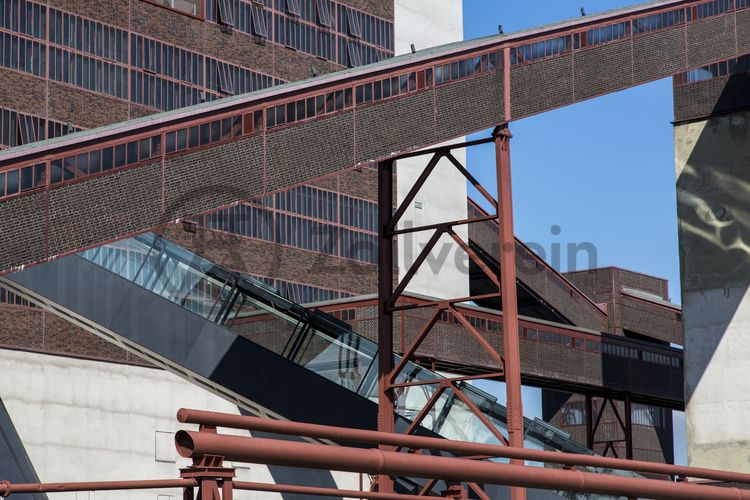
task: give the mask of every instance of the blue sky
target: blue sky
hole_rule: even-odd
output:
[[[680,303],[674,165],[672,87],[671,80],[663,80],[615,94],[606,96],[512,123],[510,128],[514,136],[511,144],[515,233],[524,241],[534,243],[545,250],[549,262],[554,242],[565,249],[569,243],[591,242],[596,246],[596,266],[616,266],[669,279],[671,301]],[[464,37],[470,39],[496,33],[500,23],[506,33],[579,16],[582,5],[589,15],[634,4],[626,0],[548,0],[516,1],[464,0]],[[469,150],[468,168],[488,189],[494,186],[494,150],[490,145]],[[525,413],[529,416],[541,416],[539,390],[529,389],[524,392]],[[680,413],[676,418],[676,462],[684,464],[684,416]],[[496,384],[484,383],[481,387],[496,394],[503,391]],[[560,260],[563,271],[568,269],[567,255],[563,249]],[[560,226],[559,234],[553,234],[552,226]],[[586,267],[586,262],[578,262],[578,268]]]

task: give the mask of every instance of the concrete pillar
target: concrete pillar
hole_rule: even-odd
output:
[[[689,465],[750,472],[750,300],[747,293],[750,280],[750,112],[735,112],[706,120],[675,125],[675,165],[676,173],[686,371],[685,376],[687,442]]]

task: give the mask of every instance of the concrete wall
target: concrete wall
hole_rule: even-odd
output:
[[[177,457],[173,442],[174,431],[195,426],[179,425],[174,417],[179,407],[190,407],[238,414],[237,406],[163,370],[18,351],[0,350],[2,373],[0,377],[0,396],[40,480],[47,482],[178,478],[178,468],[189,465],[189,461]],[[57,494],[52,498],[86,500],[96,498],[117,499],[169,500],[181,498],[181,492],[174,490],[145,490],[136,492],[114,492]],[[237,464],[237,479],[249,481],[274,482],[272,472],[264,465]],[[356,474],[337,473],[335,481],[340,488],[357,489],[359,478]],[[235,498],[269,499],[282,498],[277,494],[237,492]],[[304,472],[298,479],[305,484]]]
[[[675,126],[676,172],[686,368],[685,373],[687,445],[690,465],[750,472],[750,335],[750,300],[747,293],[750,280],[750,122],[750,112],[740,112]]]
[[[410,52],[412,43],[419,50],[463,39],[463,27],[462,4],[461,0],[439,0],[428,2],[415,2],[411,0],[395,0],[395,49],[397,55]],[[432,176],[423,187],[402,218],[401,227],[415,227],[440,222],[467,218],[466,199],[467,195],[466,180],[449,161],[443,159],[437,166]],[[433,251],[431,257],[422,267],[410,284],[407,291],[443,298],[469,296],[468,257],[450,237],[444,235]],[[430,156],[400,160],[397,165],[397,202],[401,203],[430,159]],[[398,256],[399,278],[403,276],[432,234],[431,230],[404,236],[398,239]],[[457,228],[457,233],[468,243],[468,230],[466,226]],[[456,150],[455,157],[465,165],[466,154],[464,150]]]

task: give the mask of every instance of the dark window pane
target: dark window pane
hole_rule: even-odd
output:
[[[286,123],[286,121],[285,110],[286,110],[284,105],[280,105],[275,107],[276,123],[278,125],[282,125]]]
[[[105,171],[112,169],[114,160],[114,152],[112,147],[102,149],[102,170]]]
[[[352,105],[352,90],[351,88],[347,88],[346,90],[345,88],[345,107],[350,108]]]
[[[97,173],[101,171],[101,150],[96,150],[91,152],[90,151],[89,159],[89,163],[90,167],[89,169],[91,174]]]
[[[19,189],[19,170],[8,171],[6,176],[7,180],[7,184],[6,195],[12,195],[18,193]]]
[[[343,109],[344,107],[344,94],[343,90],[340,90],[335,92],[335,108],[337,111]]]
[[[5,196],[5,178],[6,174],[4,173],[0,173],[0,198]]]
[[[315,97],[316,101],[316,113],[317,115],[324,114],[325,112],[325,97],[324,95],[320,95]]]
[[[115,146],[115,167],[123,167],[126,163],[126,147],[124,143],[119,145]]]
[[[25,191],[33,188],[33,166],[28,166],[30,167],[25,167],[21,169],[21,191]]]
[[[241,115],[237,115],[233,117],[232,118],[232,136],[234,137],[238,137],[242,136],[242,117]]]
[[[76,156],[76,177],[79,178],[88,175],[88,154],[84,153]]]
[[[221,121],[218,120],[211,122],[210,127],[211,131],[210,132],[210,138],[211,142],[217,142],[221,140]]]
[[[167,154],[176,151],[176,132],[170,132],[166,134],[166,152]]]
[[[67,181],[75,178],[75,157],[66,157],[64,160],[63,180]]]
[[[177,137],[176,150],[179,151],[187,148],[187,129],[182,129],[177,131]]]
[[[286,105],[286,119],[287,123],[292,123],[296,121],[296,104],[293,102],[291,102]]]
[[[334,111],[335,108],[334,103],[334,94],[333,92],[329,92],[326,96],[326,113],[330,113]]]
[[[267,128],[269,128],[274,127],[276,123],[275,120],[275,108],[268,108],[266,111],[266,124]]]
[[[316,107],[315,104],[315,99],[313,96],[312,98],[308,98],[306,102],[306,114],[308,118],[311,118],[315,116]]]
[[[191,148],[197,147],[199,144],[199,126],[194,126],[190,128],[188,134],[188,147]]]
[[[222,120],[222,141],[231,137],[231,118],[227,118]]]
[[[161,155],[161,135],[158,135],[151,138],[151,158],[156,157]]]
[[[200,125],[199,132],[200,145],[207,145],[210,141],[210,123],[205,123]]]
[[[297,120],[303,120],[306,118],[305,111],[305,100],[300,100],[296,102],[296,116]]]
[[[263,112],[261,111],[256,111],[254,112],[254,116],[253,125],[254,131],[261,131],[263,127]],[[217,124],[218,126],[218,122],[214,122]]]
[[[51,169],[50,174],[50,180],[51,184],[54,184],[62,182],[62,162],[61,158],[56,160],[52,160],[50,164]],[[0,186],[2,186],[3,182],[0,182]],[[0,187],[0,191],[3,189]],[[2,180],[4,181],[4,176]]]
[[[151,146],[150,145],[150,138],[139,140],[138,145],[138,160],[143,161],[149,159],[150,155]]]
[[[138,162],[138,141],[133,141],[128,143],[127,144],[127,164],[130,165],[134,164]]]

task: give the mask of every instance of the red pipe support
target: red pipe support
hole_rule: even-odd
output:
[[[233,484],[235,490],[244,490],[295,494],[304,495],[353,498],[373,500],[414,500],[414,495],[347,490],[343,490],[332,488],[314,487],[293,485],[260,483],[239,481],[234,481]]]
[[[376,449],[361,449],[247,437],[230,436],[182,430],[175,435],[176,448],[182,457],[192,458],[208,455],[219,455],[233,461],[284,466],[367,473],[380,475],[430,478],[461,482],[473,482],[520,487],[595,493],[669,500],[750,500],[750,491],[728,488],[590,473],[573,470],[555,469],[452,458],[383,451]]]
[[[18,494],[27,493],[90,491],[124,490],[178,488],[194,487],[198,486],[198,481],[191,479],[166,479],[160,480],[116,481],[94,482],[46,483],[11,484],[8,480],[0,482],[0,497],[7,497],[14,493]]]
[[[750,484],[750,474],[632,460],[528,449],[520,449],[488,444],[382,432],[276,420],[182,408],[177,412],[177,420],[182,423],[195,424],[306,437],[353,443],[383,444],[404,448],[444,451],[463,456],[484,456],[519,459],[524,460],[573,466],[588,466],[674,476],[691,477],[726,482]]]

